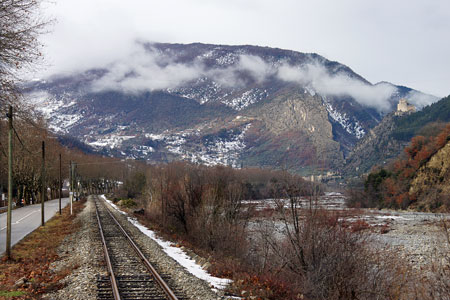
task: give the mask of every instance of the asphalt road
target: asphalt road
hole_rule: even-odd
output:
[[[41,225],[41,204],[35,204],[19,208],[15,208],[12,212],[11,243],[11,247],[37,228]],[[7,212],[0,214],[0,255],[6,251],[6,230]],[[45,211],[44,213],[45,221],[47,221],[59,211],[59,199],[49,201],[45,202]],[[62,205],[63,209],[69,202],[69,198],[62,198]]]

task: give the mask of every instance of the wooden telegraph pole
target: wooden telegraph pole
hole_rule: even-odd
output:
[[[72,161],[70,161],[69,168],[69,190],[70,208],[70,212],[71,216],[73,212],[72,206],[73,208],[73,197],[72,180]]]
[[[61,207],[62,188],[62,165],[61,152],[59,155],[59,212],[60,216],[62,214]]]
[[[8,114],[7,114],[9,126],[8,141],[8,197],[7,220],[7,226],[6,249],[6,255],[9,260],[11,257],[11,231],[12,209],[13,185],[12,180],[12,167],[13,161],[12,156],[13,146],[12,148],[13,128],[13,110],[10,104]]]
[[[44,213],[44,204],[46,192],[47,188],[46,189],[45,174],[45,141],[42,141],[42,159],[41,178],[42,189],[41,194],[41,226],[44,226],[45,222]]]

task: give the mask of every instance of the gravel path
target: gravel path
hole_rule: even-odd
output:
[[[103,252],[95,212],[95,208],[93,197],[89,197],[84,210],[79,215],[76,219],[82,223],[81,229],[77,232],[67,237],[58,250],[58,253],[62,259],[52,264],[52,268],[55,270],[71,267],[76,267],[72,273],[62,281],[66,286],[62,289],[53,293],[44,295],[43,299],[67,300],[68,299],[81,300],[96,299],[96,279],[98,274],[103,275],[107,275],[106,268],[104,263]],[[128,222],[124,216],[113,209],[114,214],[119,221],[136,240],[135,241],[152,264],[161,272],[170,276],[169,284],[173,284],[177,289],[182,291],[187,297],[187,299],[198,300],[205,300],[225,299],[223,296],[214,292],[205,281],[199,279],[189,273],[181,266],[171,258],[164,253],[158,244],[148,237],[144,235],[134,226]]]
[[[85,208],[77,217],[76,221],[81,222],[82,226],[80,230],[68,236],[58,250],[58,254],[62,259],[52,264],[52,269],[57,270],[66,268],[77,267],[71,274],[62,280],[66,284],[65,288],[50,294],[44,295],[43,299],[61,300],[74,299],[72,300],[92,299],[96,299],[97,288],[96,287],[96,280],[97,274],[107,275],[106,268],[104,262],[102,245],[97,225],[94,201],[89,197]]]

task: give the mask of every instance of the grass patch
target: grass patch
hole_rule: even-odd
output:
[[[10,298],[13,297],[17,297],[21,296],[26,295],[26,292],[22,291],[0,291],[0,297]]]
[[[38,295],[58,289],[63,286],[58,282],[66,276],[71,273],[72,269],[65,269],[55,272],[50,269],[50,264],[59,259],[56,250],[66,236],[78,230],[81,224],[74,222],[75,217],[84,207],[85,201],[74,202],[73,210],[74,214],[70,216],[70,207],[63,208],[62,216],[56,215],[43,226],[40,227],[26,237],[12,248],[12,256],[9,261],[6,256],[1,257],[0,268],[0,292],[2,299],[10,298],[19,299],[33,299],[38,298]]]
[[[137,205],[137,204],[134,200],[130,199],[122,199],[124,200],[120,200],[118,203],[120,206],[128,208],[136,207]]]

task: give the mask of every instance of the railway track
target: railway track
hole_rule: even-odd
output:
[[[159,274],[146,258],[133,240],[102,201],[97,198],[95,201],[97,219],[103,244],[103,247],[109,276],[99,276],[97,279],[97,299],[102,300],[108,300],[112,299],[117,300],[139,299],[146,300],[184,300],[180,293],[172,290],[164,280],[165,276]]]

